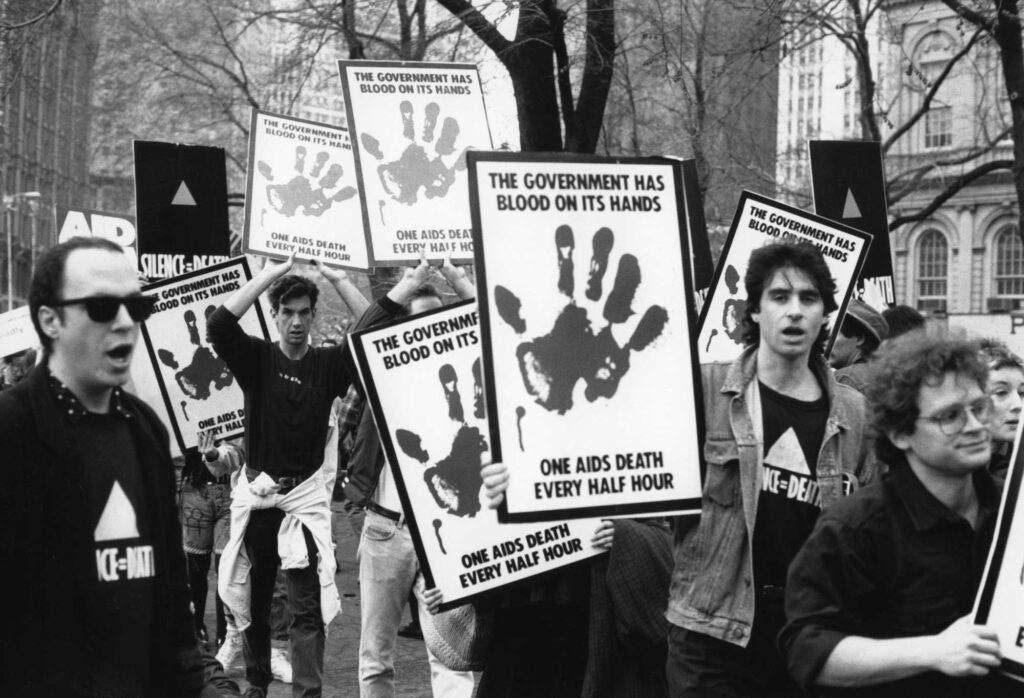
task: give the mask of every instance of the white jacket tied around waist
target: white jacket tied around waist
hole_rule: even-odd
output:
[[[218,571],[218,589],[223,601],[231,611],[239,630],[243,630],[251,624],[250,602],[251,598],[251,565],[243,544],[245,533],[252,509],[278,508],[285,512],[278,535],[278,549],[283,569],[304,569],[310,564],[302,530],[303,525],[310,530],[318,552],[317,571],[320,583],[321,609],[325,627],[341,612],[341,603],[335,582],[336,564],[331,533],[331,511],[322,468],[286,494],[270,494],[263,496],[254,494],[243,468],[237,472],[232,491],[230,537],[222,555]],[[252,484],[259,491],[260,481],[268,476],[261,474]]]

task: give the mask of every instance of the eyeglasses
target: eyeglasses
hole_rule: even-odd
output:
[[[991,417],[994,407],[992,399],[988,396],[977,399],[968,406],[958,405],[954,406],[928,417],[920,417],[919,420],[934,422],[943,434],[950,436],[958,435],[964,428],[967,422],[968,410],[980,424],[987,424]]]
[[[157,298],[152,296],[136,295],[124,297],[103,295],[63,300],[45,304],[50,307],[59,307],[80,304],[84,305],[89,318],[95,323],[109,323],[116,317],[122,303],[134,322],[142,322],[148,319],[152,314]]]

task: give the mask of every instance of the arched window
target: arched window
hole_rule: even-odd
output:
[[[947,291],[948,257],[948,246],[945,236],[938,230],[930,229],[921,236],[918,247],[917,282],[919,299],[939,298],[945,299]]]
[[[995,236],[995,296],[1024,296],[1024,248],[1017,227],[1013,225],[1008,225]]]

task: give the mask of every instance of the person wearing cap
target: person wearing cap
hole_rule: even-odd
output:
[[[852,387],[863,394],[866,387],[868,378],[868,360],[881,343],[888,337],[889,331],[887,323],[881,313],[859,299],[853,298],[850,302],[829,358],[829,363],[835,371],[836,382]]]

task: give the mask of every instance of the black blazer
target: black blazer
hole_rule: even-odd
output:
[[[48,384],[46,368],[38,366],[16,386],[0,394],[0,567],[13,587],[4,601],[0,681],[4,696],[34,695],[94,696],[88,680],[91,647],[103,639],[95,635],[92,612],[82,594],[96,573],[92,532],[85,505],[83,467],[68,438],[70,424]],[[155,629],[151,644],[154,684],[151,696],[186,696],[199,694],[203,684],[202,663],[193,627],[184,555],[174,495],[174,473],[168,449],[168,433],[152,409],[135,397],[125,394],[123,404],[132,415],[130,428],[143,469],[143,484],[154,525],[153,545],[157,551]]]

